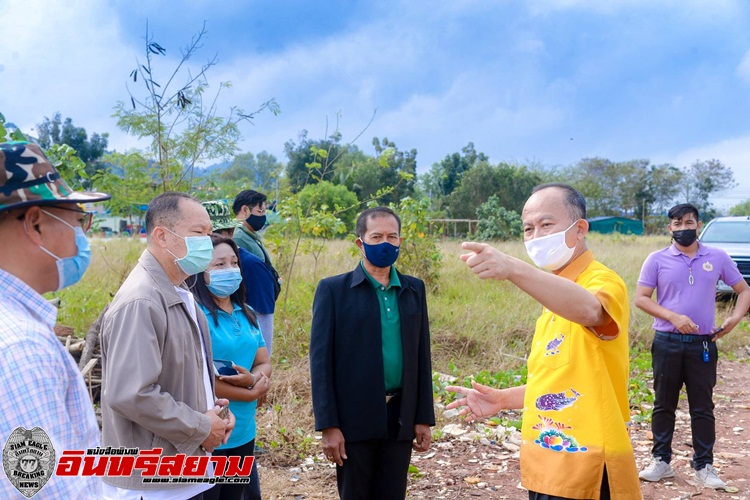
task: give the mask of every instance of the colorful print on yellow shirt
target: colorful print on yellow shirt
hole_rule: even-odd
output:
[[[561,332],[557,337],[548,342],[546,346],[546,356],[554,355],[559,353],[559,347],[562,343],[565,337]]]
[[[573,395],[572,397],[565,397],[566,392],[552,393],[545,394],[537,398],[536,403],[536,408],[541,411],[560,411],[572,405],[581,395],[581,394],[571,388]]]
[[[550,418],[538,415],[542,422],[537,424],[532,427],[533,430],[540,430],[539,438],[534,442],[544,448],[554,451],[565,451],[570,453],[581,452],[585,452],[589,449],[584,446],[580,446],[575,438],[563,432],[564,430],[573,428],[562,423],[554,421]]]

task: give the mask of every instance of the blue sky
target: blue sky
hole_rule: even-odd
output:
[[[419,172],[470,142],[494,161],[532,161],[549,166],[565,166],[585,157],[600,156],[619,161],[642,158],[683,167],[696,160],[716,158],[733,168],[740,186],[714,200],[722,208],[750,197],[750,3],[740,0],[660,0],[543,0],[361,1],[243,1],[73,0],[65,2],[6,0],[0,1],[0,111],[26,131],[57,110],[91,132],[110,132],[110,147],[122,151],[139,143],[117,130],[111,111],[116,101],[129,99],[125,83],[138,58],[142,60],[147,19],[155,40],[167,49],[169,58],[161,67],[172,68],[180,50],[206,21],[208,34],[193,63],[197,65],[218,53],[219,63],[208,73],[212,84],[230,80],[234,86],[221,96],[220,107],[240,106],[247,111],[274,97],[283,111],[279,116],[264,114],[244,130],[244,151],[269,151],[284,162],[283,145],[306,128],[311,138],[321,138],[338,124],[344,140],[351,140],[375,117],[356,145],[372,154],[371,137],[387,137],[403,149],[417,148]]]

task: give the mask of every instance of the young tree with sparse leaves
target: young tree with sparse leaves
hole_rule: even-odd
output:
[[[168,78],[157,80],[156,73],[157,59],[166,55],[166,49],[156,42],[147,30],[145,41],[145,58],[130,74],[133,86],[140,86],[140,92],[129,87],[130,99],[126,102],[117,102],[114,115],[120,128],[131,135],[150,141],[149,146],[141,154],[150,161],[153,168],[158,192],[174,190],[192,191],[196,166],[212,160],[231,157],[238,152],[238,142],[241,138],[240,123],[251,122],[261,110],[268,110],[275,114],[279,114],[279,107],[273,99],[262,103],[257,110],[247,113],[237,107],[230,107],[223,116],[218,110],[218,99],[223,89],[230,87],[230,82],[221,82],[217,91],[213,96],[208,94],[209,86],[206,75],[208,70],[215,65],[217,60],[215,56],[197,69],[187,68],[188,63],[198,50],[206,33],[205,23],[201,30],[182,51],[182,57]]]

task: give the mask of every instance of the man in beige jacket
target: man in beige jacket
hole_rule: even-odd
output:
[[[210,335],[205,318],[183,282],[188,276],[203,271],[212,260],[213,246],[209,237],[212,227],[208,214],[198,201],[184,193],[164,193],[151,200],[146,215],[147,246],[138,263],[117,293],[104,317],[102,333],[103,391],[102,398],[103,446],[149,449],[162,447],[164,456],[177,454],[204,455],[226,440],[234,426],[234,417],[221,418],[220,411],[228,400],[215,400]],[[157,500],[199,498],[212,484],[144,483],[139,475],[128,477],[105,477],[104,498]]]

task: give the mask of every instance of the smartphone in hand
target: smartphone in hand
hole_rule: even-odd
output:
[[[213,361],[216,374],[220,376],[224,376],[237,375],[238,373],[233,367],[234,363],[230,360],[214,359]]]

